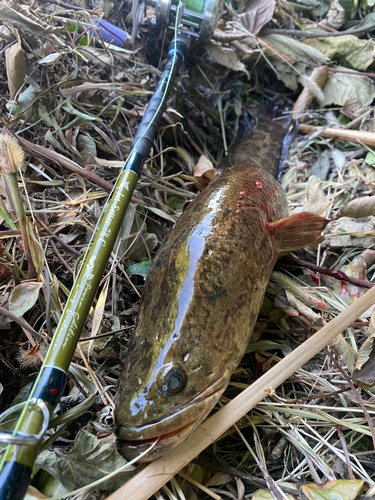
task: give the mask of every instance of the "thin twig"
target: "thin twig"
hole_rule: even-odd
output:
[[[16,368],[0,353],[0,360],[12,371],[18,376],[23,379],[30,380],[34,380],[34,377],[30,377],[23,374]]]
[[[371,25],[353,29],[353,30],[340,31],[332,32],[320,33],[304,31],[290,29],[265,29],[261,31],[260,35],[278,34],[290,36],[300,36],[306,38],[318,38],[335,37],[347,35],[351,35],[363,33],[375,29],[375,24],[371,24]]]
[[[291,267],[299,267],[306,268],[311,270],[334,278],[337,280],[347,282],[353,285],[369,289],[373,287],[375,283],[368,282],[360,279],[348,276],[344,272],[340,271],[332,271],[306,261],[289,256],[282,258],[292,265]]]
[[[3,314],[16,323],[21,327],[26,330],[38,339],[41,340],[45,341],[46,340],[44,336],[34,330],[23,318],[19,318],[14,315],[11,313],[6,309],[0,306],[0,314]]]
[[[337,426],[336,428],[344,454],[350,480],[355,480],[355,479],[352,468],[349,455],[347,448],[345,439],[344,435],[340,426]]]

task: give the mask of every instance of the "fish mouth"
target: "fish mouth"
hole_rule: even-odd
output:
[[[180,408],[175,412],[158,421],[148,423],[138,426],[117,426],[118,446],[119,452],[129,461],[134,459],[156,443],[150,453],[141,458],[139,462],[149,462],[154,460],[176,446],[189,437],[198,425],[204,420],[226,388],[228,380],[221,379],[213,384],[201,394]],[[168,432],[162,431],[171,426],[172,430]],[[172,425],[175,420],[176,424]]]

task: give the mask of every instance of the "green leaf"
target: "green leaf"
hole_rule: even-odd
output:
[[[83,36],[80,40],[80,41],[79,45],[82,46],[87,46],[88,44],[88,36],[87,35]]]
[[[146,259],[139,262],[129,266],[127,270],[129,274],[134,275],[140,275],[146,278],[148,274],[150,267],[150,263],[149,259]]]
[[[167,200],[168,206],[173,210],[181,210],[183,205],[184,205],[185,202],[186,201],[181,198],[177,196],[171,196],[167,198]]]
[[[375,12],[372,12],[365,16],[365,17],[358,26],[359,27],[368,27],[375,24]],[[374,27],[371,31],[375,29]]]
[[[351,122],[351,119],[345,115],[341,113],[340,112],[338,119],[340,124],[346,125],[347,124]]]
[[[273,301],[272,301],[267,297],[265,296],[260,310],[259,313],[262,316],[267,316],[274,308]]]
[[[365,162],[369,165],[375,165],[375,153],[371,152],[368,152],[365,158]]]
[[[71,102],[71,98],[69,97],[64,103],[62,106],[63,109],[72,115],[74,115],[87,121],[101,121],[101,119],[80,111],[73,107],[72,103]]]
[[[17,225],[13,223],[13,222],[4,211],[0,208],[0,217],[2,217],[6,223],[7,223],[10,228],[10,229],[15,230],[19,229]]]
[[[354,500],[362,489],[364,481],[362,480],[339,480],[335,481],[330,481],[323,484],[311,484],[303,485],[302,488],[303,493],[311,500]]]
[[[356,18],[357,12],[357,7],[352,0],[339,0],[340,5],[344,8],[345,12],[345,24],[349,21],[350,21]]]

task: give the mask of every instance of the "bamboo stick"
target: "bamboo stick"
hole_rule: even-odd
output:
[[[224,407],[198,427],[188,440],[184,442],[147,466],[115,492],[110,495],[106,500],[119,500],[128,499],[145,500],[149,498],[202,451],[239,420],[257,404],[274,390],[297,370],[325,347],[338,335],[375,303],[375,287],[373,287],[307,340],[284,358],[250,386]]]
[[[371,146],[375,146],[375,132],[352,130],[336,128],[327,128],[314,126],[306,124],[300,124],[298,129],[300,133],[304,134],[308,134],[319,131],[320,136],[358,143],[362,143]]]

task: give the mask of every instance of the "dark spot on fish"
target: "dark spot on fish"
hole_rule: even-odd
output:
[[[254,290],[254,291],[258,290],[258,285],[257,281],[253,280],[252,281],[251,279],[250,284]]]
[[[223,219],[227,218],[231,213],[231,210],[229,209],[224,209],[223,211],[222,209],[221,215]]]
[[[217,300],[221,299],[222,298],[227,298],[228,296],[227,290],[223,288],[219,288],[213,293],[209,295],[208,296],[208,301],[209,301],[211,305],[215,305]]]

